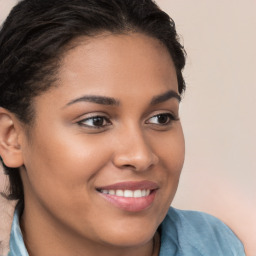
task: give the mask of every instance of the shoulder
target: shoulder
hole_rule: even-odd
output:
[[[173,255],[200,255],[237,256],[241,256],[245,255],[243,245],[230,228],[217,218],[203,212],[179,210],[171,207],[168,212],[168,213],[161,226],[161,242],[163,247],[167,246],[168,247],[175,247],[175,250],[181,253]]]

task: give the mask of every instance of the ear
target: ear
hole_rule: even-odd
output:
[[[17,168],[23,165],[23,160],[21,147],[20,143],[21,125],[19,121],[17,119],[14,114],[13,114],[7,110],[1,107],[0,108],[0,155],[3,160],[4,164],[8,167],[13,168]]]

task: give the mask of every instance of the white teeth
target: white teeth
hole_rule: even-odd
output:
[[[133,190],[122,190],[118,189],[120,190],[101,190],[100,192],[104,194],[106,194],[118,196],[123,197],[127,197],[131,198],[132,197],[136,198],[148,196],[150,194],[150,190],[149,189],[137,190],[131,191]]]
[[[129,190],[124,190],[124,194],[123,192],[124,197],[133,197],[133,191]]]
[[[122,190],[116,190],[116,196],[124,196],[124,191]]]
[[[115,193],[116,195],[115,190],[109,190],[109,194],[111,195],[115,195]]]
[[[136,197],[142,197],[142,195],[141,190],[135,190],[134,193],[134,197],[138,198]]]

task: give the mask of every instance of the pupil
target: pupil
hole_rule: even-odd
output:
[[[168,117],[165,115],[158,115],[158,119],[159,123],[167,123],[168,121]]]
[[[96,126],[102,126],[104,122],[103,118],[99,117],[94,117],[93,120],[93,124]]]

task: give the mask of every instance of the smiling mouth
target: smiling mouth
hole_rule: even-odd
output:
[[[153,204],[157,191],[159,188],[157,184],[153,182],[149,181],[143,181],[139,182],[125,182],[117,183],[112,185],[106,186],[100,188],[96,188],[97,192],[112,205],[122,210],[133,212],[139,212],[143,210],[147,209]]]

